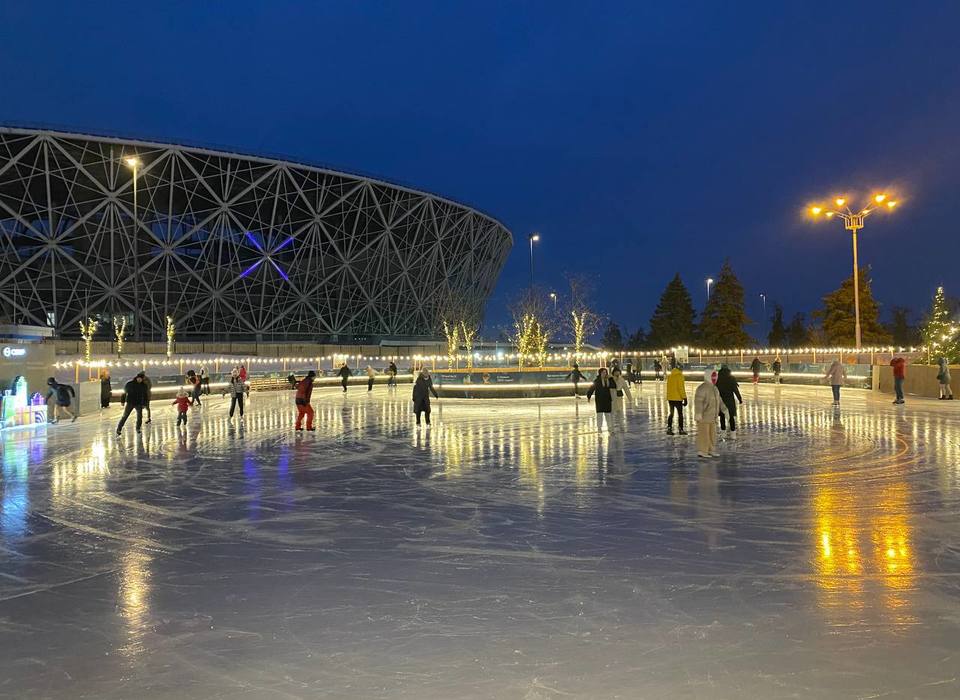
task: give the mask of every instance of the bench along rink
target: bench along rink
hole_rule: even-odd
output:
[[[700,698],[887,697],[952,698],[960,696],[956,655],[960,645],[960,403],[918,399],[894,408],[886,396],[850,389],[834,413],[828,387],[744,386],[739,440],[720,444],[720,459],[697,460],[693,437],[666,436],[662,384],[647,382],[626,414],[625,429],[597,434],[592,404],[570,399],[433,401],[433,428],[414,429],[408,387],[315,391],[318,431],[294,435],[292,393],[253,394],[243,424],[226,420],[228,401],[208,396],[179,434],[173,408],[156,401],[143,435],[113,435],[120,407],[63,426],[0,432],[3,453],[0,606],[4,653],[0,658],[0,698]]]

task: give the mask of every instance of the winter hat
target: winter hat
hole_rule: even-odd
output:
[[[145,372],[141,371],[135,375],[135,378],[145,379]]]
[[[176,396],[179,398],[186,398],[187,394],[185,390],[181,389],[177,392]]]
[[[707,383],[716,384],[717,376],[717,371],[714,369],[707,369],[704,373],[704,381]]]
[[[309,377],[314,377],[316,376],[316,372],[313,370],[309,370],[311,371],[308,371],[306,376]]]
[[[49,377],[47,380],[47,385],[52,386],[56,384],[56,381],[54,377]]]

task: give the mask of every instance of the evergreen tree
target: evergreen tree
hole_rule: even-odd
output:
[[[648,338],[648,346],[658,349],[663,349],[692,342],[695,334],[695,313],[690,295],[678,272],[662,294],[650,322],[650,332]]]
[[[922,336],[923,342],[929,349],[931,358],[935,360],[940,357],[946,357],[949,362],[954,363],[960,361],[960,327],[952,318],[948,303],[945,297],[943,287],[938,287],[935,295],[930,313],[923,327]]]
[[[891,321],[886,326],[888,333],[891,335],[893,343],[898,346],[905,347],[917,345],[920,343],[920,333],[918,328],[914,325],[910,323],[910,309],[900,306],[893,306],[891,309]]]
[[[788,346],[792,348],[802,347],[808,344],[810,339],[805,317],[804,313],[796,313],[786,329],[786,341]]]
[[[618,324],[611,321],[608,325],[602,339],[602,345],[605,350],[622,350],[624,346],[623,338],[623,334]]]
[[[813,314],[820,322],[827,344],[852,346],[855,341],[855,308],[853,286],[853,278],[852,273],[838,289],[823,298],[824,307]],[[879,306],[873,298],[868,268],[861,268],[859,272],[859,297],[862,341],[869,344],[874,343],[884,344],[890,342],[890,336],[879,320]]]
[[[647,344],[647,338],[643,328],[639,328],[629,336],[626,342],[626,348],[633,350],[645,348]]]
[[[775,304],[772,319],[772,324],[771,329],[768,335],[768,342],[771,347],[784,347],[787,343],[787,330],[784,324],[783,308],[779,304]]]
[[[710,347],[725,348],[742,347],[749,344],[753,341],[743,327],[749,322],[744,310],[744,289],[727,260],[722,267],[710,298],[705,307],[699,330],[700,342]]]

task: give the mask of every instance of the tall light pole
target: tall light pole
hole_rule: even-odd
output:
[[[812,205],[809,209],[810,214],[816,218],[822,214],[828,219],[835,216],[844,221],[845,229],[851,231],[853,250],[853,276],[855,319],[855,345],[858,350],[862,347],[862,339],[860,313],[858,252],[857,233],[864,228],[865,218],[878,209],[892,211],[898,204],[897,200],[892,200],[884,193],[880,193],[873,196],[872,203],[855,212],[851,210],[847,204],[847,199],[841,195],[834,200],[837,209],[831,209],[818,205]]]
[[[133,282],[134,288],[134,307],[138,315],[140,312],[139,293],[140,265],[139,246],[137,242],[139,241],[139,235],[137,219],[137,196],[138,192],[137,181],[138,172],[141,162],[139,158],[135,156],[129,156],[124,159],[125,164],[132,169],[133,213],[133,237],[132,241],[133,247],[135,274]],[[135,322],[136,339],[141,341],[141,325],[135,315],[134,323]]]
[[[759,295],[762,301],[762,305],[764,321],[765,323],[766,315],[766,297],[765,293],[760,293]]]
[[[530,286],[533,287],[534,281],[534,264],[533,253],[534,243],[540,241],[540,234],[535,232],[528,235],[530,255]]]
[[[714,282],[714,278],[706,278],[706,294],[707,300],[709,303],[710,297],[711,287]]]
[[[554,310],[556,314],[557,308],[557,304],[558,298],[556,293],[552,292],[548,295],[552,299],[554,306]]]

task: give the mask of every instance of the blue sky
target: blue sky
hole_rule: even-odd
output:
[[[0,122],[38,124],[279,154],[378,176],[470,203],[500,219],[514,232],[516,244],[487,313],[490,327],[506,319],[505,305],[528,281],[527,233],[539,230],[537,281],[563,292],[564,272],[581,271],[596,278],[598,307],[631,331],[647,323],[661,290],[679,271],[702,306],[704,281],[728,257],[746,286],[748,313],[759,318],[761,291],[791,312],[809,311],[851,271],[850,239],[838,224],[813,226],[802,217],[804,205],[822,195],[892,189],[904,202],[896,215],[871,220],[862,237],[861,260],[872,267],[878,300],[923,310],[938,283],[951,289],[953,263],[960,258],[960,199],[955,195],[960,166],[960,52],[955,49],[960,3],[567,2],[236,2],[225,3],[4,3],[0,9],[0,64],[4,88]]]

